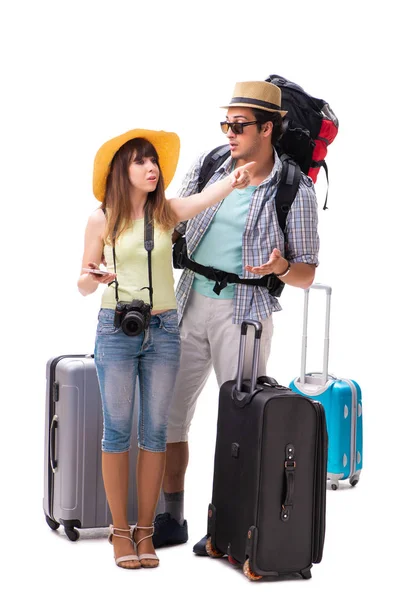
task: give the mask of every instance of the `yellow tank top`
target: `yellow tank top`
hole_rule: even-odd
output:
[[[132,226],[125,231],[118,239],[115,249],[119,300],[129,302],[134,299],[140,299],[149,304],[149,291],[139,289],[149,285],[147,252],[144,247],[144,218],[132,221]],[[154,248],[151,253],[151,257],[153,288],[153,310],[164,310],[176,308],[177,306],[174,290],[174,283],[171,254],[172,248],[171,231],[164,232],[155,225],[154,230]],[[116,302],[115,297],[115,285],[107,286],[103,292],[101,307],[115,309]],[[112,246],[105,244],[104,251],[108,271],[114,273]]]

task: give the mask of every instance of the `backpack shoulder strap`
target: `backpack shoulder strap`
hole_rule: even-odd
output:
[[[207,183],[215,172],[225,161],[230,153],[229,145],[223,145],[216,148],[206,155],[201,168],[198,180],[198,192],[201,192]]]
[[[284,154],[279,157],[282,162],[282,171],[280,183],[275,198],[275,204],[279,225],[283,233],[285,233],[286,219],[289,211],[294,201],[298,191],[301,175],[301,170],[298,164],[286,155]]]
[[[325,160],[324,159],[319,161],[314,161],[312,162],[312,166],[321,167],[324,169],[327,181],[327,188],[325,200],[323,208],[324,211],[328,208],[327,206],[328,192],[329,188],[329,184],[328,167]]]

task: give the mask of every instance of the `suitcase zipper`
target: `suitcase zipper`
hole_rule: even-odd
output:
[[[325,533],[325,517],[326,495],[326,473],[327,463],[328,441],[326,431],[326,425],[324,409],[319,401],[312,401],[317,414],[317,420],[318,428],[316,436],[316,453],[318,460],[316,471],[314,510],[314,522],[315,526],[313,538],[313,552],[312,563],[319,563],[322,559],[322,555]]]
[[[348,379],[343,379],[342,381],[348,384],[351,390],[352,398],[352,414],[351,431],[350,454],[350,470],[349,479],[355,474],[356,470],[356,441],[357,419],[357,390],[352,380]]]

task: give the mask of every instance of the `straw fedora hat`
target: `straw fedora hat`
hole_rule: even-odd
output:
[[[231,101],[228,106],[223,106],[220,108],[241,107],[239,106],[254,108],[271,112],[279,112],[284,117],[288,112],[281,109],[281,91],[279,87],[271,83],[263,81],[252,81],[250,82],[242,82],[236,83]]]
[[[174,176],[178,161],[180,148],[180,140],[177,134],[172,132],[157,131],[142,129],[134,129],[109,140],[103,144],[97,152],[94,160],[93,177],[93,189],[94,195],[101,203],[104,199],[106,188],[106,183],[112,160],[117,151],[127,142],[136,138],[145,138],[156,148],[159,158],[159,162],[164,180],[165,187],[166,189]]]

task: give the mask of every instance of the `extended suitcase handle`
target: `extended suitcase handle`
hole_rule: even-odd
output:
[[[55,458],[56,435],[56,430],[58,427],[58,416],[54,415],[51,423],[50,430],[50,451],[49,455],[50,465],[53,473],[57,471],[58,462]]]
[[[249,394],[252,394],[256,386],[260,347],[260,341],[262,333],[262,325],[259,321],[247,319],[241,323],[241,333],[239,350],[239,354],[237,376],[237,383],[236,388],[239,393],[242,389],[245,353],[247,334],[247,329],[249,325],[255,327],[255,339],[253,351],[252,366],[250,390]]]
[[[303,333],[302,340],[301,365],[300,374],[300,381],[303,385],[306,380],[306,366],[307,344],[308,315],[309,297],[310,289],[323,290],[326,292],[326,306],[325,327],[324,348],[323,363],[322,380],[321,382],[323,386],[327,381],[328,377],[329,342],[330,317],[331,299],[332,289],[330,286],[318,283],[316,283],[305,290],[304,299]]]
[[[310,288],[306,289],[305,292],[309,292],[310,289],[320,289],[325,290],[328,295],[331,295],[332,293],[332,287],[324,284],[317,283],[310,285]]]

